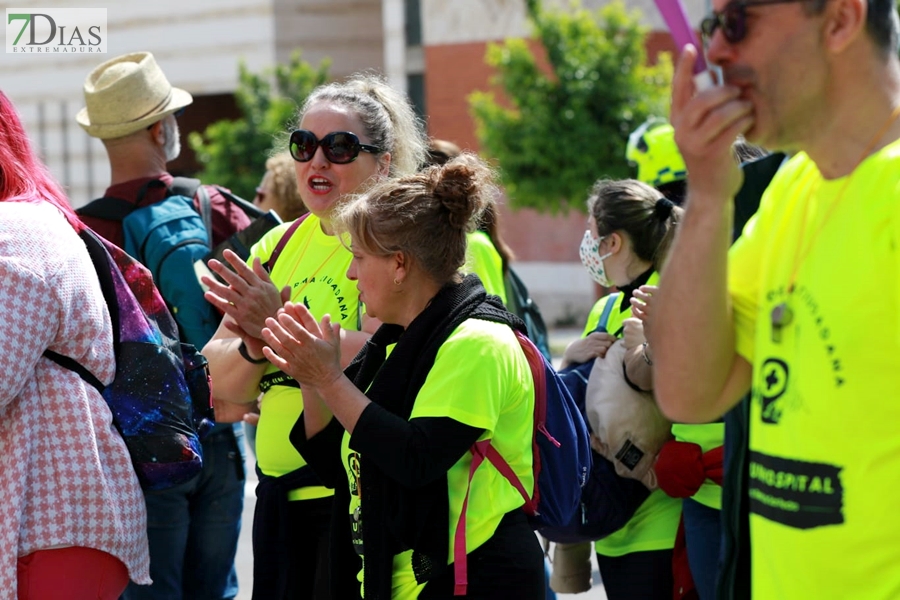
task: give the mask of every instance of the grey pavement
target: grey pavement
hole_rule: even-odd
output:
[[[254,470],[252,456],[248,456],[247,470],[248,476],[245,488],[245,500],[241,531],[236,562],[240,588],[236,600],[251,600],[253,563],[252,552],[252,525],[255,502],[255,488],[258,481]],[[558,599],[563,600],[574,598],[581,600],[608,600],[602,585],[596,563],[596,559],[592,557],[593,571],[593,587],[587,592],[580,594],[557,594]],[[554,355],[554,364],[558,365],[560,356],[566,344],[580,336],[582,330],[570,329],[551,331],[551,348]]]

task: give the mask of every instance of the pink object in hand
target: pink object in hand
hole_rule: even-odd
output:
[[[668,27],[679,52],[689,43],[697,49],[698,53],[693,72],[699,74],[707,69],[706,61],[703,56],[701,47],[694,30],[691,26],[681,0],[654,0]]]

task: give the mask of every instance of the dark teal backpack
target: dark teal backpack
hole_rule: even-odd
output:
[[[197,185],[174,185],[166,190],[169,195],[163,201],[140,207],[142,198],[150,187],[167,187],[163,181],[151,180],[139,194],[137,205],[119,198],[105,197],[92,202],[76,211],[80,215],[121,222],[124,236],[124,250],[148,268],[168,307],[177,322],[181,340],[201,349],[215,332],[221,319],[219,313],[204,297],[204,292],[195,274],[194,263],[204,258],[210,251],[210,238],[211,208],[208,194],[200,194],[201,211],[194,210],[193,197],[200,183],[196,180],[179,180],[193,182]]]

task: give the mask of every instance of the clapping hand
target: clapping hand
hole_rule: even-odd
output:
[[[279,292],[257,257],[250,268],[237,254],[227,249],[222,256],[234,270],[230,269],[220,261],[213,259],[208,262],[209,268],[227,282],[227,286],[212,277],[204,276],[200,280],[210,289],[204,295],[206,299],[223,313],[231,317],[224,325],[249,344],[255,340],[260,346],[261,330],[266,324],[266,319],[276,315],[283,304],[290,299],[290,287],[286,286]]]
[[[319,323],[304,305],[288,302],[278,313],[276,318],[268,318],[261,332],[263,339],[268,346],[263,348],[263,353],[272,364],[292,377],[302,385],[317,388],[326,386],[340,378],[343,373],[340,363],[340,325],[331,323],[331,315],[325,315]]]

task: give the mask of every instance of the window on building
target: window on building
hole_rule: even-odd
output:
[[[407,74],[407,93],[417,113],[420,117],[425,118],[426,113],[425,96],[425,75],[420,73],[418,74]]]
[[[421,19],[420,0],[405,0],[405,20],[406,46],[417,46],[422,44]]]

